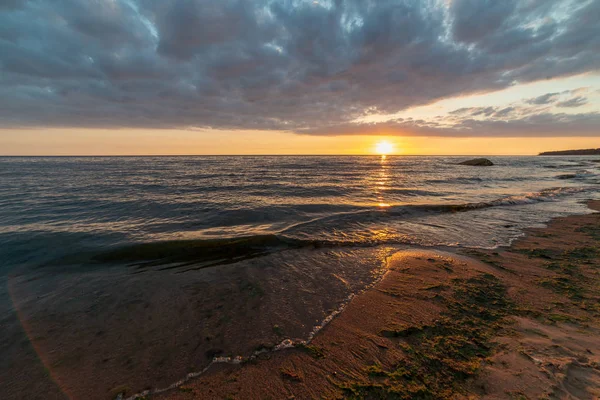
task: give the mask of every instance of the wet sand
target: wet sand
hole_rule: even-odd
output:
[[[460,255],[442,251],[410,250],[397,252],[389,262],[389,270],[376,286],[353,299],[344,311],[317,335],[309,346],[265,354],[243,365],[214,364],[203,376],[190,381],[178,388],[151,398],[168,399],[285,399],[358,398],[449,398],[522,399],[559,398],[598,399],[600,391],[600,213],[556,219],[543,229],[534,229],[508,249],[467,251]],[[600,201],[589,204],[596,210],[600,210]]]

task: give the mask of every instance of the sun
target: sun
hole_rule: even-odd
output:
[[[376,153],[380,155],[388,155],[394,151],[394,146],[391,142],[384,140],[383,140],[376,143],[375,148]]]

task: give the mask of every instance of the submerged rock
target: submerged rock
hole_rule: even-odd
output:
[[[488,159],[484,158],[476,158],[478,159],[473,159],[465,161],[459,163],[459,165],[480,166],[493,166],[494,164],[493,162]]]

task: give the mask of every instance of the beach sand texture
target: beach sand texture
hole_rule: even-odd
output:
[[[289,399],[352,398],[444,398],[525,399],[558,398],[597,399],[600,395],[600,213],[556,219],[547,228],[530,230],[527,236],[506,249],[472,251],[467,257],[442,251],[407,250],[396,253],[389,262],[389,270],[375,287],[353,299],[346,309],[305,347],[264,354],[255,361],[240,365],[216,364],[204,375],[158,397],[166,399]],[[589,204],[596,210],[600,209],[600,201]]]

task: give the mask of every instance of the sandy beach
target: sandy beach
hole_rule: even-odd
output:
[[[178,388],[150,398],[171,399],[226,399],[445,398],[526,399],[559,398],[596,399],[600,394],[600,285],[599,267],[600,213],[556,219],[543,229],[532,229],[508,249],[468,251],[460,255],[443,251],[417,250],[400,251],[390,259],[388,272],[376,286],[353,299],[344,311],[317,335],[309,345],[262,355],[241,365],[215,364],[201,377],[191,380]],[[599,211],[600,202],[591,202],[590,207]]]

